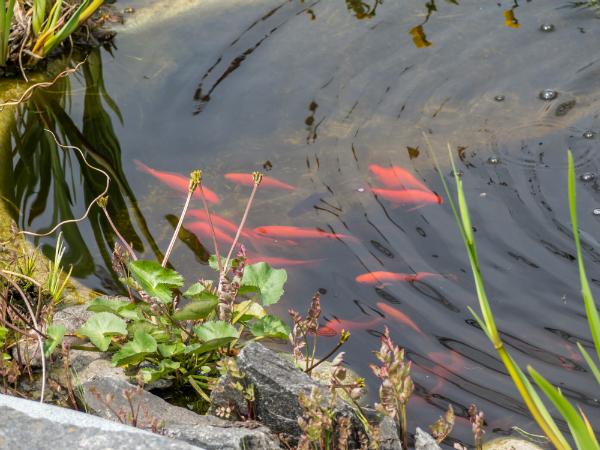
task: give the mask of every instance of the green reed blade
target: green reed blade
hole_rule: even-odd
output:
[[[92,0],[85,0],[77,9],[65,24],[45,42],[43,47],[42,56],[46,55],[54,48],[70,36],[78,26],[80,17]]]
[[[577,446],[581,450],[589,450],[600,449],[598,442],[593,434],[588,427],[585,420],[580,416],[576,410],[566,399],[563,394],[543,377],[532,367],[528,365],[528,370],[535,382],[554,405],[566,421]]]
[[[581,353],[586,361],[592,372],[598,384],[600,384],[600,369],[589,354],[582,345],[578,341],[577,345]]]
[[[46,17],[47,0],[34,0],[32,8],[33,9],[32,20],[32,27],[35,37],[39,34],[43,23]]]
[[[576,198],[575,175],[573,156],[571,150],[568,153],[568,186],[569,206],[574,238],[576,247],[581,289],[589,325],[592,336],[599,359],[600,357],[600,317],[588,282],[583,260],[579,232],[577,215]]]
[[[7,0],[3,0],[0,6],[0,64],[5,65],[7,61],[8,57],[8,43],[10,35],[10,29],[12,20],[14,13],[14,8],[15,0],[9,0],[7,5]]]

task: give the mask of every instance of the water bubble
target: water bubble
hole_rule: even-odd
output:
[[[543,89],[539,94],[539,98],[547,101],[554,100],[558,95],[557,91],[550,89]]]
[[[596,176],[594,173],[590,172],[584,172],[580,177],[581,181],[585,182],[589,182],[593,181],[596,177]]]
[[[504,101],[505,100],[505,96],[503,95],[496,95],[494,98],[495,101],[500,102]]]
[[[544,32],[552,32],[556,29],[555,28],[553,24],[543,24],[540,26],[540,30]]]
[[[583,133],[583,137],[586,139],[593,139],[595,136],[595,132],[588,130]]]
[[[365,189],[361,187],[356,189],[358,190],[357,191],[361,193],[365,192]]]
[[[600,208],[597,208],[592,211],[593,215],[598,216],[600,216]]]
[[[500,159],[496,156],[492,156],[488,158],[488,163],[494,165],[496,165],[500,163]]]

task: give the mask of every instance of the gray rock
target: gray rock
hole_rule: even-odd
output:
[[[314,386],[322,389],[324,398],[328,397],[328,390],[326,386],[314,380],[304,372],[296,368],[291,362],[280,357],[276,353],[257,343],[251,343],[242,350],[237,358],[237,365],[246,378],[246,382],[254,386],[255,396],[254,408],[256,415],[256,419],[277,434],[283,434],[289,437],[291,443],[295,444],[302,433],[297,420],[303,415],[303,410],[299,404],[298,397],[300,393],[309,394]],[[219,382],[218,388],[214,390],[211,396],[211,406],[209,413],[216,414],[218,408],[232,406],[243,413],[247,412],[246,403],[237,391],[230,387],[231,379],[226,375]],[[356,441],[356,432],[361,428],[352,408],[339,399],[336,406],[335,414],[351,417],[353,426],[353,434],[349,442],[351,449]]]
[[[379,450],[402,450],[401,441],[399,437],[397,427],[395,421],[391,417],[387,416],[378,423],[379,429]]]
[[[56,312],[53,317],[53,322],[55,323],[64,325],[66,329],[66,334],[72,334],[84,324],[93,313],[87,311],[87,305],[77,305],[75,306],[70,306]],[[65,339],[77,339],[73,337],[68,337]]]
[[[242,450],[257,449],[274,450],[280,448],[278,440],[264,427],[252,422],[248,423],[230,422],[210,416],[202,416],[184,408],[174,406],[154,395],[117,378],[108,378],[96,377],[82,384],[81,390],[86,407],[89,412],[104,418],[117,421],[124,417],[131,416],[131,407],[124,393],[131,395],[131,401],[134,410],[139,411],[137,415],[137,426],[148,429],[157,428],[165,435],[211,450],[216,449]]]
[[[200,448],[187,443],[171,439],[128,426],[108,421],[83,413],[53,406],[0,394],[0,449],[13,450],[54,450],[58,449],[113,450],[196,450]]]
[[[441,450],[441,448],[432,436],[417,426],[415,437],[415,450]]]

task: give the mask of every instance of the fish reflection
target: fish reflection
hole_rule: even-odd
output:
[[[163,172],[152,168],[137,160],[134,160],[136,167],[141,171],[154,177],[172,189],[182,193],[187,194],[189,189],[189,178],[177,173]],[[203,190],[206,200],[211,203],[218,203],[220,200],[218,196],[211,190],[203,186]],[[200,190],[196,190],[194,194],[194,198],[201,198]]]
[[[312,267],[317,265],[325,259],[311,259],[307,260],[295,259],[291,259],[279,257],[263,256],[255,256],[253,257],[248,257],[246,261],[250,264],[261,262],[265,262],[272,266],[277,267],[282,267],[301,266]]]

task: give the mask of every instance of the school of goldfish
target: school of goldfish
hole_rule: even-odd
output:
[[[384,167],[372,163],[368,169],[383,187],[369,189],[374,195],[388,201],[394,206],[410,206],[417,208],[430,204],[442,204],[442,198],[406,169],[399,166]],[[241,231],[241,236],[250,242],[254,249],[260,249],[267,245],[297,246],[300,241],[330,239],[335,239],[350,243],[359,242],[354,236],[324,231],[317,228],[275,225],[265,225]],[[359,321],[338,319],[329,321],[319,329],[319,336],[336,336],[343,330],[372,329],[384,322],[388,317],[403,326],[423,336],[424,332],[404,311],[380,301],[377,306],[380,315],[372,319]],[[186,228],[208,243],[212,240],[212,228],[217,241],[229,245],[233,242],[239,226],[224,217],[211,213],[210,218],[204,209],[189,209],[188,216],[194,220],[186,225]],[[399,273],[384,271],[374,271],[357,275],[354,280],[360,284],[383,286],[390,283],[411,283],[427,279],[444,279],[450,276],[431,272]],[[188,178],[180,174],[160,171],[152,168],[138,161],[133,161],[139,170],[150,175],[172,189],[182,193],[188,193]],[[287,267],[298,266],[311,267],[322,263],[322,259],[305,260],[266,256],[259,254],[249,254],[248,263],[263,261],[277,267]],[[245,186],[252,186],[254,182],[251,173],[225,173],[224,178],[229,182]],[[263,176],[261,186],[288,191],[296,191],[296,187],[271,177]],[[203,192],[207,201],[213,204],[220,202],[219,196],[203,184]],[[194,197],[200,197],[200,193],[196,192]]]

